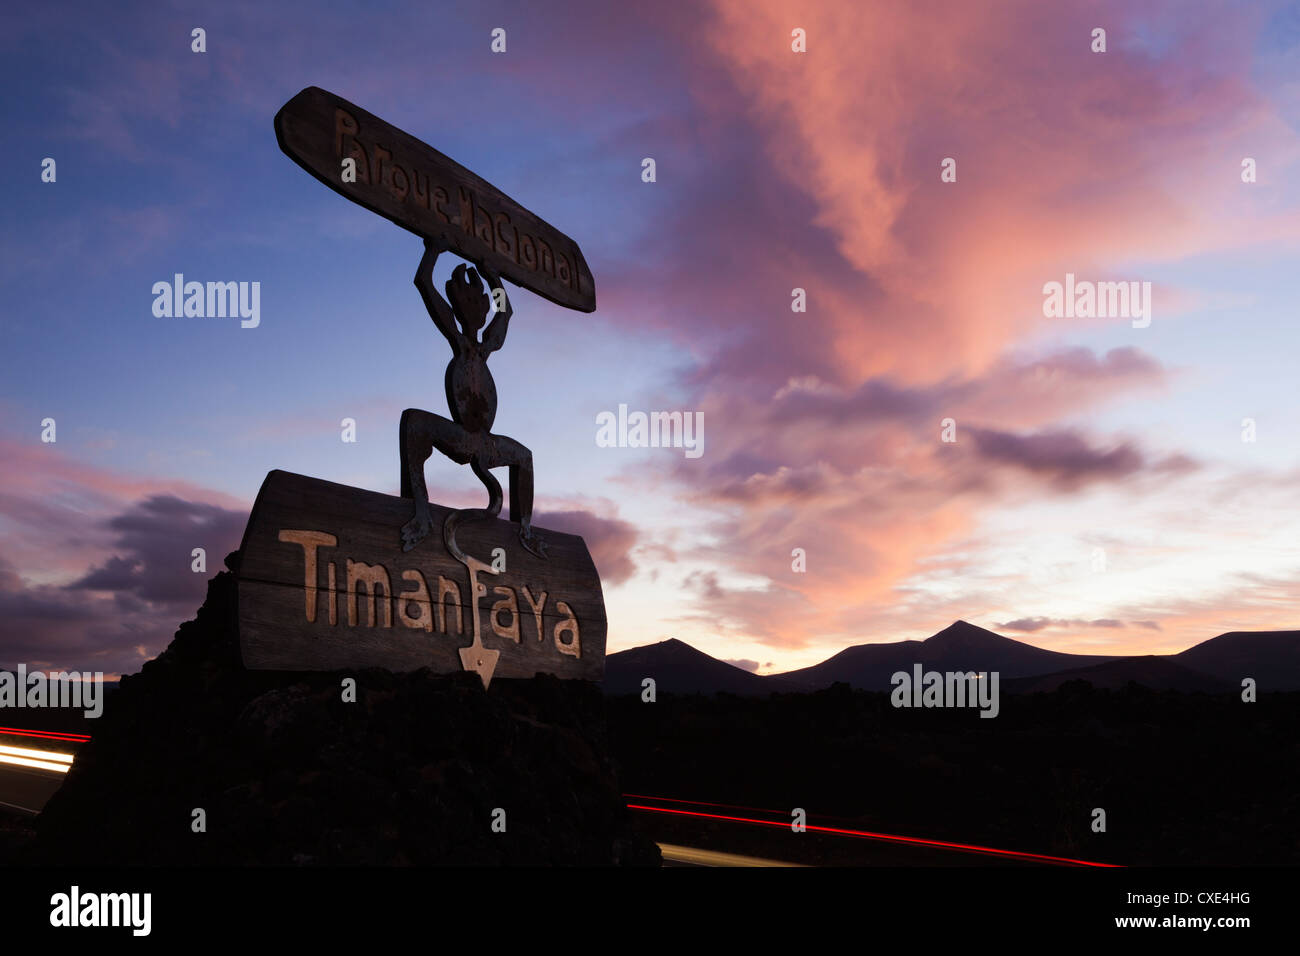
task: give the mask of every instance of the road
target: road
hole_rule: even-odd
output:
[[[692,866],[723,867],[803,867],[804,864],[783,862],[757,857],[715,851],[666,843],[659,843],[665,867]]]
[[[779,811],[625,793],[629,810],[654,819],[653,830],[666,866],[769,867],[820,865],[879,866],[1032,865],[1097,867],[1110,864],[989,847],[808,823],[805,833],[792,841],[790,822]],[[72,734],[0,727],[0,809],[35,816],[60,786],[79,745],[90,738]],[[779,860],[764,855],[764,850],[787,858]]]
[[[87,738],[82,735],[40,731],[22,728],[0,727],[0,806],[16,812],[37,814],[60,785],[75,756],[75,749]]]
[[[9,809],[35,815],[63,782],[64,775],[60,773],[0,763],[0,804]]]

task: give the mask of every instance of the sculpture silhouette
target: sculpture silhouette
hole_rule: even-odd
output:
[[[446,285],[447,299],[441,298],[433,284],[433,267],[446,244],[426,238],[425,250],[414,280],[432,320],[451,345],[453,354],[445,375],[445,391],[452,420],[420,409],[405,409],[400,422],[402,496],[414,499],[414,516],[401,530],[404,551],[409,551],[432,530],[423,466],[435,448],[458,464],[468,464],[489,492],[489,508],[455,511],[443,529],[449,549],[455,555],[454,526],[461,518],[496,518],[502,507],[502,488],[488,469],[509,466],[510,520],[520,524],[519,540],[531,553],[545,558],[545,540],[532,529],[533,469],[531,451],[517,440],[491,433],[497,406],[495,383],[486,364],[488,356],[503,346],[513,311],[499,276],[487,267],[458,265]],[[490,297],[481,286],[480,272],[495,296],[499,290],[500,301],[492,321],[478,338],[488,316]]]

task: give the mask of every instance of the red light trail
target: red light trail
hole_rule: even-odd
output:
[[[806,824],[807,831],[912,845],[925,846],[1061,866],[1105,868],[1119,868],[1123,865],[1097,862],[981,846],[843,828],[826,827]],[[787,822],[758,819],[636,804],[627,804],[628,809],[672,814],[756,825],[788,828],[792,825]],[[651,797],[638,798],[724,807],[729,805]],[[745,808],[774,813],[779,812],[755,808]],[[624,794],[636,799],[636,795]]]
[[[87,735],[31,730],[14,728],[0,727],[0,735],[13,735],[35,737],[77,743],[88,742],[91,738]]]
[[[912,837],[868,831],[805,824],[807,831],[911,845],[924,846],[1062,866],[1105,868],[1122,868],[1121,864],[1113,864],[945,841]],[[642,804],[627,804],[627,809],[663,813],[763,826],[788,827],[790,823],[689,810],[650,806]],[[742,810],[780,815],[784,812],[757,807],[625,793],[624,798]],[[0,727],[0,734],[25,736],[79,743],[88,742],[91,738],[87,735]]]
[[[659,802],[676,803],[694,806],[704,806],[719,807],[736,810],[746,810],[780,816],[784,815],[786,811],[780,811],[743,805],[736,805],[704,801],[676,799],[628,793],[623,793],[624,798],[647,800]],[[845,820],[850,818],[818,813],[818,818]]]

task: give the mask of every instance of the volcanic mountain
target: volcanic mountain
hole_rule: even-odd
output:
[[[1120,688],[1132,681],[1159,690],[1223,692],[1240,687],[1243,677],[1254,677],[1261,692],[1300,690],[1300,631],[1230,632],[1173,655],[1115,656],[1060,653],[1035,647],[960,620],[925,640],[854,645],[818,664],[785,673],[759,676],[718,660],[676,639],[608,655],[604,687],[611,694],[639,692],[644,677],[654,677],[660,690],[679,693],[729,693],[749,696],[817,690],[840,681],[860,690],[892,691],[891,676],[920,664],[925,671],[997,671],[1008,693],[1050,692],[1069,680],[1086,680],[1097,688]]]
[[[603,686],[607,694],[641,693],[644,678],[654,678],[657,692],[710,694],[722,692],[745,696],[762,696],[775,691],[814,689],[800,682],[758,675],[712,657],[677,639],[672,639],[608,655]]]
[[[1205,641],[1169,658],[1196,671],[1219,677],[1239,688],[1242,678],[1255,678],[1259,692],[1300,690],[1300,631],[1229,632]]]
[[[1193,669],[1177,662],[1177,657],[1149,655],[1121,658],[1106,662],[1044,675],[1011,679],[1001,685],[1007,693],[1052,693],[1071,680],[1085,680],[1096,689],[1120,689],[1132,682],[1154,690],[1175,690],[1183,692],[1225,693],[1233,689],[1233,683]]]
[[[1043,649],[1004,637],[985,629],[960,620],[925,640],[851,646],[818,665],[774,676],[821,688],[839,680],[857,688],[876,691],[892,690],[891,675],[898,671],[911,671],[914,664],[920,663],[925,670],[950,671],[998,671],[1002,679],[1040,675],[1115,660],[1108,656],[1068,654]]]

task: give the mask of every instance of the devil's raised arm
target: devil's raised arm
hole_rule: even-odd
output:
[[[492,321],[483,334],[483,345],[490,351],[498,350],[503,346],[513,309],[500,276],[488,266],[480,266],[479,270],[487,281],[489,293],[496,303],[496,290],[501,290],[501,303]]]
[[[426,238],[424,254],[418,266],[414,282],[425,304],[430,316],[439,330],[451,343],[455,351],[460,348],[460,337],[451,308],[438,292],[433,281],[433,271],[437,258],[446,247],[441,241]]]

